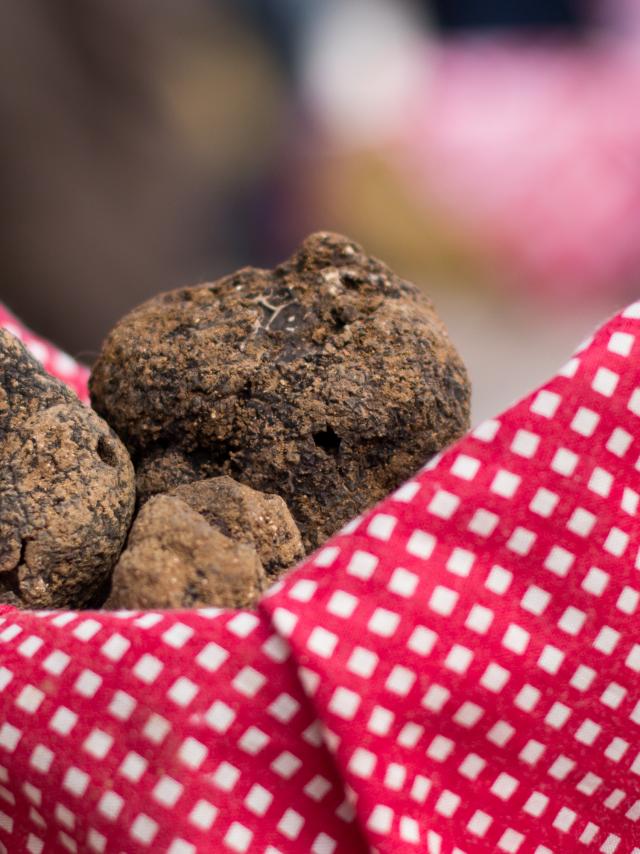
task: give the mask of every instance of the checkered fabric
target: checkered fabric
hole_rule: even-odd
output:
[[[209,609],[166,612],[22,612],[0,608],[0,838],[10,853],[52,851],[194,854],[198,852],[443,852],[537,852],[640,852],[640,576],[638,507],[640,502],[640,302],[601,327],[547,385],[457,443],[367,514],[355,520],[271,590],[256,612]]]

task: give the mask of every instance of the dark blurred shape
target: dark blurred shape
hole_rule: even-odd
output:
[[[264,184],[280,136],[283,90],[278,67],[258,34],[231,3],[182,0],[23,0],[3,5],[0,44],[0,183],[3,195],[0,213],[0,296],[33,328],[89,361],[109,327],[129,308],[159,291],[224,272],[247,260],[246,249],[256,241],[245,229],[254,207],[252,188]]]
[[[435,9],[437,23],[444,31],[456,31],[474,29],[560,29],[574,31],[581,29],[586,23],[586,5],[584,0],[433,0],[428,4]]]

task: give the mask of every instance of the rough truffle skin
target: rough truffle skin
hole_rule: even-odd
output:
[[[133,467],[126,449],[105,422],[80,402],[68,388],[45,373],[40,365],[12,334],[0,329],[0,603],[32,608],[81,607],[93,602],[108,578],[126,537],[134,507],[135,487]]]
[[[93,404],[124,440],[135,458],[141,497],[186,482],[225,474],[262,492],[273,492],[283,497],[300,528],[306,548],[314,548],[351,518],[378,500],[468,428],[470,392],[465,369],[430,301],[413,285],[401,279],[347,238],[320,232],[309,237],[289,260],[272,271],[246,268],[211,284],[180,289],[158,296],[131,312],[112,330],[95,365],[90,384]]]
[[[255,549],[270,580],[274,580],[283,572],[292,567],[304,557],[304,549],[299,531],[285,503],[279,496],[261,493],[224,476],[180,486],[168,494],[179,498],[202,516],[209,524],[234,541],[251,546]]]
[[[177,496],[160,495],[150,499],[141,509],[132,527],[127,546],[114,570],[111,593],[105,606],[109,609],[186,608],[210,606],[223,607],[253,607],[266,584],[266,577],[260,559],[252,547],[232,541],[209,523],[202,515]]]

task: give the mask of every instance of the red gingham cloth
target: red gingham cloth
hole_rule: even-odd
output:
[[[640,852],[640,641],[639,635],[640,302],[602,327],[547,385],[457,443],[373,510],[353,522],[275,587],[256,612],[209,609],[167,612],[23,612],[0,608],[0,838],[10,853],[47,851],[193,854],[197,852],[457,852]]]

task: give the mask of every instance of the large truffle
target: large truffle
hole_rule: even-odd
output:
[[[254,548],[233,541],[207,522],[205,518],[179,497],[163,495],[150,499],[141,509],[132,527],[127,546],[114,570],[111,593],[105,607],[130,609],[216,606],[221,607],[250,607],[255,604],[266,583],[266,575]]]
[[[228,477],[224,476],[180,486],[168,494],[179,498],[202,516],[209,524],[234,541],[252,546],[256,551],[269,578],[273,580],[284,571],[292,567],[304,557],[304,549],[299,531],[284,501],[277,495],[266,495],[239,483]]]
[[[86,407],[60,382],[49,376],[13,335],[0,329],[0,602],[19,606],[41,608],[79,607],[93,602],[106,582],[122,547],[132,517],[135,496],[134,472],[128,453],[115,434],[99,416]]]
[[[185,288],[156,297],[130,313],[112,330],[94,367],[90,385],[93,403],[129,446],[137,466],[141,491],[164,491],[175,484],[226,474],[263,492],[273,492],[284,498],[300,528],[307,548],[317,546],[344,523],[378,500],[468,428],[469,387],[465,369],[430,301],[414,285],[402,280],[348,239],[326,232],[310,236],[292,258],[272,271],[247,268],[211,284]]]

